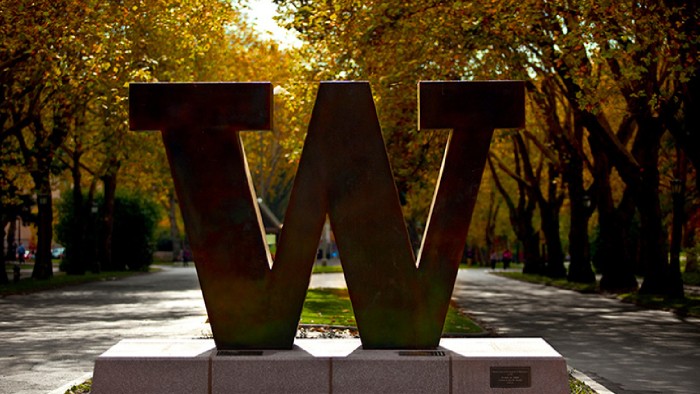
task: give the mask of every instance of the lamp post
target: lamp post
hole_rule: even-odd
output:
[[[670,252],[670,269],[669,273],[670,295],[680,297],[684,297],[682,279],[680,271],[680,245],[682,233],[682,220],[684,204],[684,183],[679,179],[676,178],[671,181],[671,190],[673,205],[673,213]]]

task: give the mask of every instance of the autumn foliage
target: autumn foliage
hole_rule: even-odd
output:
[[[416,82],[422,80],[521,79],[527,81],[527,123],[525,129],[496,132],[467,248],[476,261],[508,246],[526,260],[524,270],[589,283],[602,274],[601,287],[613,291],[638,287],[637,275],[643,276],[643,292],[682,295],[679,269],[669,257],[671,220],[676,216],[684,225],[681,245],[689,250],[696,242],[700,153],[698,51],[698,8],[692,1],[582,1],[554,2],[538,0],[438,1],[275,0],[281,13],[280,23],[297,32],[303,44],[297,48],[280,49],[277,44],[259,38],[234,2],[219,0],[142,1],[126,0],[117,2],[0,0],[0,147],[1,228],[33,197],[39,238],[35,278],[51,277],[49,252],[52,236],[52,191],[71,191],[75,210],[74,245],[80,245],[97,195],[104,195],[99,212],[105,229],[111,229],[116,189],[148,192],[168,213],[166,222],[174,240],[183,239],[178,209],[164,153],[156,133],[129,133],[127,122],[127,83],[135,81],[234,81],[271,80],[275,86],[275,126],[271,133],[244,133],[243,138],[256,191],[279,216],[283,215],[302,145],[318,81],[333,79],[370,80],[408,227],[418,247],[445,144],[444,133],[416,130]],[[672,215],[671,180],[682,182],[682,208]],[[101,261],[110,266],[110,230],[104,231]],[[47,204],[36,204],[39,196],[48,196]]]

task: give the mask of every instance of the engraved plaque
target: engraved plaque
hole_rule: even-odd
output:
[[[531,367],[490,367],[490,388],[527,388],[531,387]]]

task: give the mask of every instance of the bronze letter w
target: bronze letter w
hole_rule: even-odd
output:
[[[522,82],[498,81],[490,82],[420,82],[419,87],[419,129],[451,129],[422,244],[416,260],[411,247],[368,82],[325,82],[320,85],[284,222],[277,255],[273,264],[264,237],[264,229],[238,131],[270,129],[272,89],[269,83],[132,84],[130,88],[130,127],[135,130],[161,130],[214,336],[218,349],[283,349],[292,347],[326,214],[334,232],[363,347],[367,349],[390,348],[433,348],[438,346],[494,128],[522,127],[524,120],[524,86]]]

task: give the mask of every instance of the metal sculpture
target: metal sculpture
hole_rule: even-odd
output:
[[[322,82],[319,88],[274,263],[264,242],[264,231],[238,131],[270,129],[272,89],[269,83],[131,84],[130,89],[130,127],[135,130],[161,130],[196,263],[197,270],[215,340],[218,349],[288,349],[292,346],[326,214],[334,231],[363,347],[367,349],[424,349],[438,346],[494,128],[521,127],[524,122],[524,83],[509,81],[485,82],[420,82],[419,87],[419,129],[452,129],[418,258],[413,256],[368,82]]]

